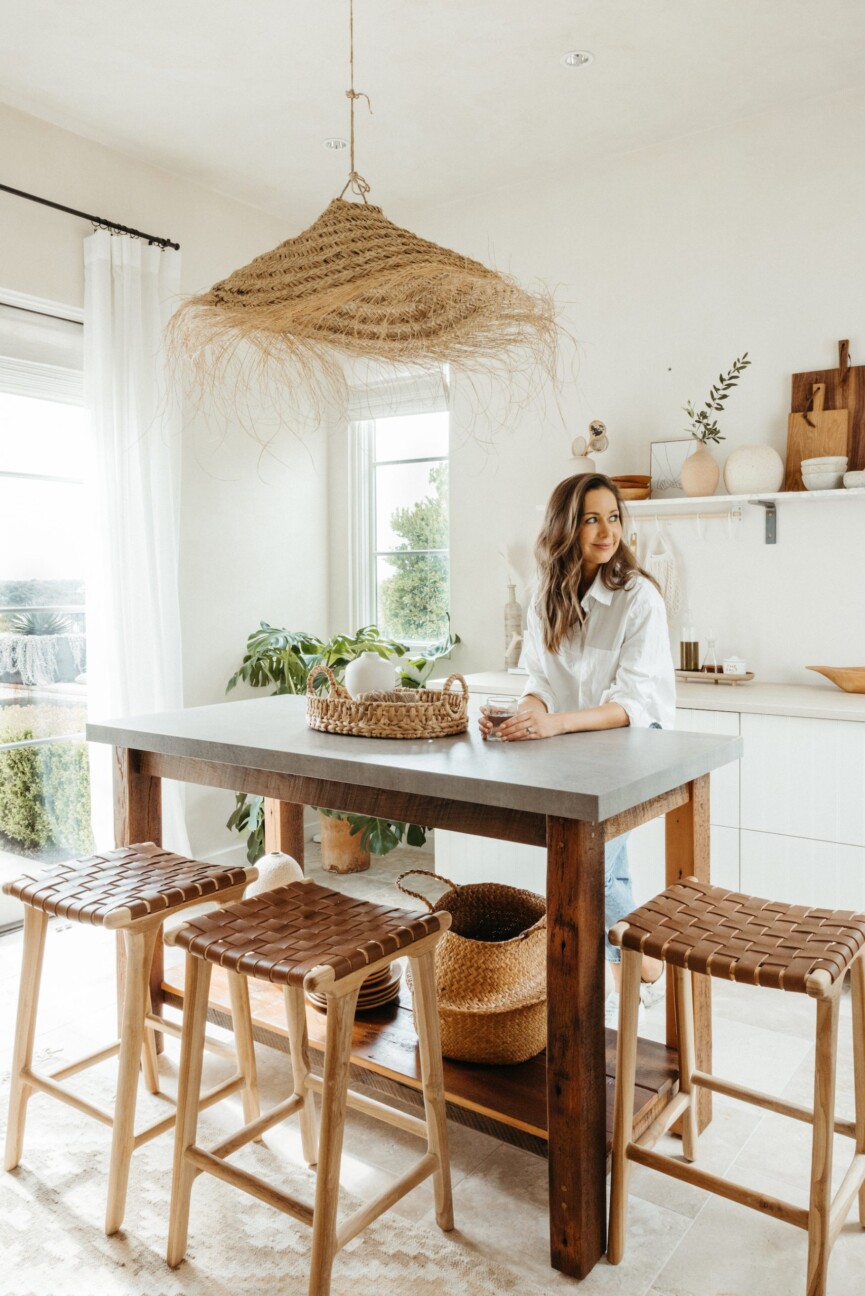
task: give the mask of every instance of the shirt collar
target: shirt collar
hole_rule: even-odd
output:
[[[601,570],[599,569],[591,587],[587,591],[582,600],[582,605],[585,606],[588,600],[592,599],[609,607],[612,600],[613,591],[603,583]]]

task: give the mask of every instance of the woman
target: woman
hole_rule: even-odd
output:
[[[532,741],[557,735],[622,727],[673,728],[675,715],[675,680],[664,603],[653,579],[640,569],[632,552],[623,541],[623,503],[615,483],[601,474],[583,474],[561,481],[551,496],[535,550],[539,573],[539,590],[528,614],[522,658],[530,674],[516,715],[499,725],[496,736],[506,741]],[[625,835],[606,845],[605,916],[607,930],[634,907]],[[644,992],[644,1002],[653,1001],[660,989],[661,961],[643,958],[643,981],[654,988]],[[617,991],[620,983],[620,952],[606,941],[606,955]],[[485,739],[493,727],[484,716],[479,723]],[[611,1018],[617,1004],[608,1000]]]

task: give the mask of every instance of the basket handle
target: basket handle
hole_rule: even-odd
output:
[[[350,696],[347,689],[338,683],[331,669],[327,665],[319,664],[309,672],[307,680],[307,695],[313,695],[315,691],[313,681],[323,672],[329,681],[329,694],[341,698]]]
[[[444,706],[451,715],[458,716],[468,699],[468,686],[463,676],[457,673],[453,673],[447,679],[441,689],[441,696]],[[451,687],[456,681],[461,687],[462,693],[453,692]]]
[[[403,879],[413,875],[430,877],[444,884],[453,891],[459,891],[459,886],[450,880],[432,871],[419,869],[410,869],[399,876],[395,882],[397,889],[402,893],[417,899],[424,903],[428,908],[430,912],[435,912],[435,905],[425,896],[402,885]]]

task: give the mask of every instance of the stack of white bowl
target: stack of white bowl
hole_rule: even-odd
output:
[[[848,460],[846,456],[828,456],[828,457],[804,459],[800,464],[803,483],[806,489],[811,491],[836,489],[841,487],[846,469]]]

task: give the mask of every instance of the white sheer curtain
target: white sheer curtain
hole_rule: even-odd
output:
[[[91,720],[118,718],[183,707],[181,637],[178,589],[178,557],[181,456],[181,416],[166,383],[165,326],[179,294],[180,253],[148,245],[144,241],[100,231],[85,239],[85,299],[84,362],[85,394],[92,421],[91,461],[88,472],[91,555],[87,577],[88,707]],[[98,848],[113,844],[109,750],[92,743],[94,829]],[[180,787],[163,784],[164,845],[183,854],[189,852]]]

